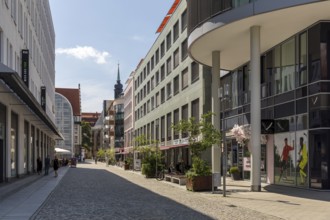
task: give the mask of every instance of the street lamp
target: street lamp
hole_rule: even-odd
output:
[[[156,129],[156,167],[155,172],[156,170],[156,175],[155,175],[157,179],[158,169],[158,163],[157,165],[158,157],[158,149],[159,135],[159,131],[158,133],[159,129],[159,119],[156,119],[155,123]]]
[[[223,167],[223,197],[226,197],[226,184],[227,166],[227,154],[226,139],[226,135],[224,123],[225,117],[225,110],[224,103],[225,101],[230,99],[229,96],[229,84],[224,84],[224,88],[222,87],[220,87],[219,96],[221,103],[222,121],[222,127],[223,149],[222,153]]]

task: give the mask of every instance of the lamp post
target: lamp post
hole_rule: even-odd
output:
[[[224,88],[221,87],[220,90],[220,97],[221,103],[222,121],[222,135],[223,141],[222,139],[223,145],[222,157],[223,163],[223,197],[226,197],[226,184],[227,166],[227,156],[226,137],[226,133],[224,124],[225,116],[224,117],[225,110],[224,103],[225,101],[230,99],[229,96],[229,84],[224,84]]]
[[[156,172],[155,175],[157,179],[158,169],[158,150],[159,134],[159,119],[156,119],[155,123],[156,129],[156,168],[155,170]]]

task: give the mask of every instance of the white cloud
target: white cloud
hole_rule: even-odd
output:
[[[82,60],[90,59],[90,58],[94,60],[97,64],[103,64],[107,63],[106,58],[111,55],[108,52],[104,51],[99,51],[92,47],[88,46],[77,46],[74,48],[57,48],[55,52],[57,53],[55,54],[66,54]]]
[[[140,41],[140,42],[144,41],[144,38],[140,36],[136,35],[135,35],[130,38],[135,41]]]

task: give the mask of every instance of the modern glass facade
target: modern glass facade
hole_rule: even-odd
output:
[[[330,106],[330,71],[328,67],[330,63],[330,22],[320,22],[289,38],[261,55],[261,128],[262,134],[266,135],[267,141],[261,145],[261,166],[262,172],[276,184],[323,189],[330,189],[330,175],[329,171],[330,157],[330,118],[329,114]],[[221,102],[225,119],[222,123],[222,128],[227,131],[231,130],[235,124],[251,124],[250,113],[255,108],[249,105],[250,101],[249,75],[250,73],[249,62],[228,73],[221,80],[221,89],[222,94]],[[244,176],[248,178],[248,171],[243,162],[246,156],[248,145],[241,149],[233,137],[227,137],[227,146],[230,152],[228,156],[229,164],[241,166]]]
[[[63,136],[65,140],[56,140],[56,147],[68,150],[73,153],[73,149],[74,143],[73,144],[74,125],[73,112],[71,104],[67,98],[66,98],[62,95],[58,93],[55,94],[56,118],[56,124],[59,130]]]

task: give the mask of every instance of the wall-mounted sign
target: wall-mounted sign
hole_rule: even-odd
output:
[[[41,106],[44,111],[46,111],[46,88],[47,87],[43,86],[41,88]]]
[[[23,50],[21,51],[22,55],[21,53],[22,59],[22,66],[21,71],[22,71],[21,73],[22,79],[26,86],[29,87],[29,50]]]

